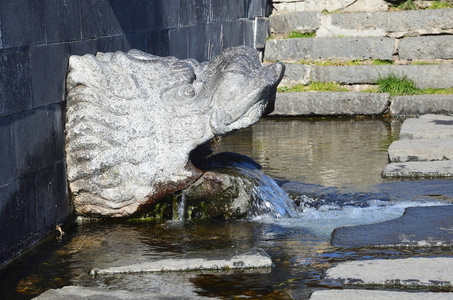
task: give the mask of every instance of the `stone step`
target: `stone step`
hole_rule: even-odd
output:
[[[271,32],[276,33],[287,33],[292,31],[311,32],[316,32],[316,37],[381,37],[385,36],[390,37],[397,37],[446,34],[453,34],[453,9],[437,9],[435,10],[420,10],[377,12],[343,13],[329,14],[323,14],[319,12],[309,11],[288,13],[270,16],[270,22]]]
[[[423,115],[418,118],[413,118],[405,120],[401,128],[400,133],[400,140],[415,139],[434,139],[453,138],[453,116],[445,116],[441,115],[427,114],[428,115]]]
[[[376,84],[379,78],[394,74],[400,77],[406,76],[408,79],[413,81],[417,87],[421,89],[430,88],[440,89],[453,87],[453,76],[449,76],[453,73],[453,64],[410,65],[363,65],[341,66],[324,66],[287,63],[285,73],[280,86],[293,86],[297,84],[301,84],[306,85],[312,82],[335,82],[348,85],[361,84]]]
[[[386,37],[346,37],[338,38],[332,37],[318,38],[270,39],[266,41],[264,59],[268,61],[298,61],[303,59],[324,60],[393,60],[394,58],[400,60],[446,59],[453,59],[453,35],[443,35],[441,36],[432,36],[410,37],[402,39],[398,39]]]
[[[412,178],[416,179],[421,178],[436,178],[453,177],[453,161],[450,160],[448,161],[417,162],[392,163],[388,164],[385,168],[382,175],[385,178]]]
[[[270,116],[337,116],[344,115],[348,116],[357,115],[382,115],[388,108],[390,98],[390,94],[374,93],[334,92],[289,92],[285,93],[277,93],[274,110]]]
[[[274,116],[348,116],[359,115],[372,116],[388,114],[395,117],[408,116],[418,116],[424,114],[453,114],[453,95],[426,95],[404,96],[391,97],[389,94],[383,93],[341,92],[278,92],[276,98],[274,111],[269,115]],[[439,137],[449,137],[451,129],[446,129],[446,133],[440,128],[436,134],[430,134],[430,136]]]
[[[418,139],[394,141],[390,146],[388,150],[389,161],[392,163],[399,162],[424,161],[432,161],[453,160],[453,139],[449,138],[445,138],[443,139]]]

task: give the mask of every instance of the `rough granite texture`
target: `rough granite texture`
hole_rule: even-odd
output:
[[[350,290],[345,289],[341,290],[326,290],[318,291],[314,292],[310,298],[310,300],[323,300],[327,299],[344,300],[352,300],[350,299],[359,300],[448,300],[452,299],[451,293],[422,292],[411,292],[393,291],[369,290],[356,290],[358,289]]]
[[[189,153],[199,145],[218,135],[254,124],[265,111],[283,74],[283,64],[276,64],[263,67],[255,50],[245,47],[228,48],[208,64],[201,64],[193,60],[179,60],[173,57],[159,57],[136,50],[125,53],[121,52],[71,57],[69,63],[69,73],[67,78],[66,147],[69,184],[76,211],[79,215],[121,217],[128,216],[158,201],[165,195],[181,189],[200,176],[201,172],[189,162]]]
[[[453,95],[442,95],[422,95],[400,96],[392,97],[390,109],[390,114],[393,116],[416,116],[428,114],[451,114],[453,111]],[[436,138],[439,136],[437,132],[438,131],[425,134],[423,129],[426,124],[415,125],[414,129],[418,128],[422,130],[418,133],[421,135],[428,135]],[[451,78],[448,76],[442,76],[445,78]]]

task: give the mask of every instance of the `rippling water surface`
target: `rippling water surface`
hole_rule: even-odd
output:
[[[329,242],[329,234],[335,227],[374,222],[399,217],[407,206],[422,205],[410,201],[393,203],[387,199],[375,199],[372,195],[354,199],[356,191],[364,191],[383,181],[380,175],[387,162],[387,148],[398,136],[401,120],[363,119],[292,119],[288,120],[264,119],[250,128],[234,132],[213,145],[216,152],[231,151],[250,156],[262,165],[265,173],[273,178],[344,188],[335,201],[327,200],[321,205],[312,202],[316,200],[302,196],[303,212],[296,218],[276,219],[265,216],[245,221],[217,221],[150,223],[131,223],[124,221],[91,223],[76,225],[66,229],[66,234],[60,239],[52,238],[12,264],[0,271],[0,299],[29,299],[49,289],[72,285],[143,292],[151,294],[178,295],[227,299],[308,299],[315,289],[342,288],[322,281],[323,272],[334,263],[347,260],[422,256],[451,255],[451,249],[361,249],[332,247]],[[269,270],[168,273],[115,275],[93,277],[88,273],[91,269],[112,266],[118,266],[172,257],[183,257],[187,255],[204,256],[207,252],[222,251],[233,254],[254,247],[262,248],[270,255],[275,266]],[[340,199],[344,190],[348,201]],[[442,199],[447,202],[453,199]]]

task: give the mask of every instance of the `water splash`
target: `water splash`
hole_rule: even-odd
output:
[[[180,202],[178,204],[177,199],[175,199],[173,205],[174,205],[173,212],[173,222],[184,222],[185,220],[186,197],[186,196],[185,196],[184,190],[179,198],[180,198]]]

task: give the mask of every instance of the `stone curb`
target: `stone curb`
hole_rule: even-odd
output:
[[[453,114],[453,95],[426,95],[404,96],[390,97],[390,94],[380,93],[346,92],[282,92],[277,93],[274,110],[269,116],[337,116],[344,115],[348,116],[357,115],[374,116],[388,114],[395,117],[406,116],[416,116],[424,114]],[[440,132],[434,136],[441,137]],[[449,132],[447,127],[447,135],[450,136]]]
[[[400,133],[400,139],[430,139],[449,138],[453,138],[453,116],[449,116],[430,114],[420,116],[419,118],[413,118],[405,120],[401,128]]]
[[[323,300],[327,299],[344,300],[413,300],[451,300],[453,296],[449,293],[421,292],[414,293],[412,292],[391,291],[369,290],[324,290],[314,292],[310,298],[310,300]]]
[[[453,32],[453,9],[439,9],[435,10],[419,10],[405,11],[383,12],[372,12],[342,13],[324,15],[318,12],[294,12],[270,16],[270,23],[271,31],[277,33],[285,33],[295,30],[306,32],[311,32],[316,31],[317,37],[333,37],[337,36],[350,37],[359,37],[370,36],[379,37],[384,36],[393,37],[416,36],[424,35],[447,34]]]
[[[315,116],[366,115],[382,115],[389,106],[390,94],[355,93],[351,92],[289,92],[287,93],[277,93],[274,110],[269,116]]]
[[[376,84],[380,78],[393,74],[402,77],[404,76],[413,81],[417,87],[421,89],[430,88],[440,89],[453,87],[453,77],[447,74],[453,74],[453,64],[431,65],[366,65],[344,66],[318,66],[299,64],[285,64],[285,73],[279,86],[293,86],[298,84],[307,85],[313,82],[336,82],[342,84],[352,85],[357,84]]]
[[[453,265],[453,257],[426,258],[416,257],[400,259],[357,261],[352,261],[341,263],[327,270],[324,280],[337,281],[347,285],[375,285],[388,286],[423,287],[444,288],[449,289],[453,288],[453,272],[451,272]]]

